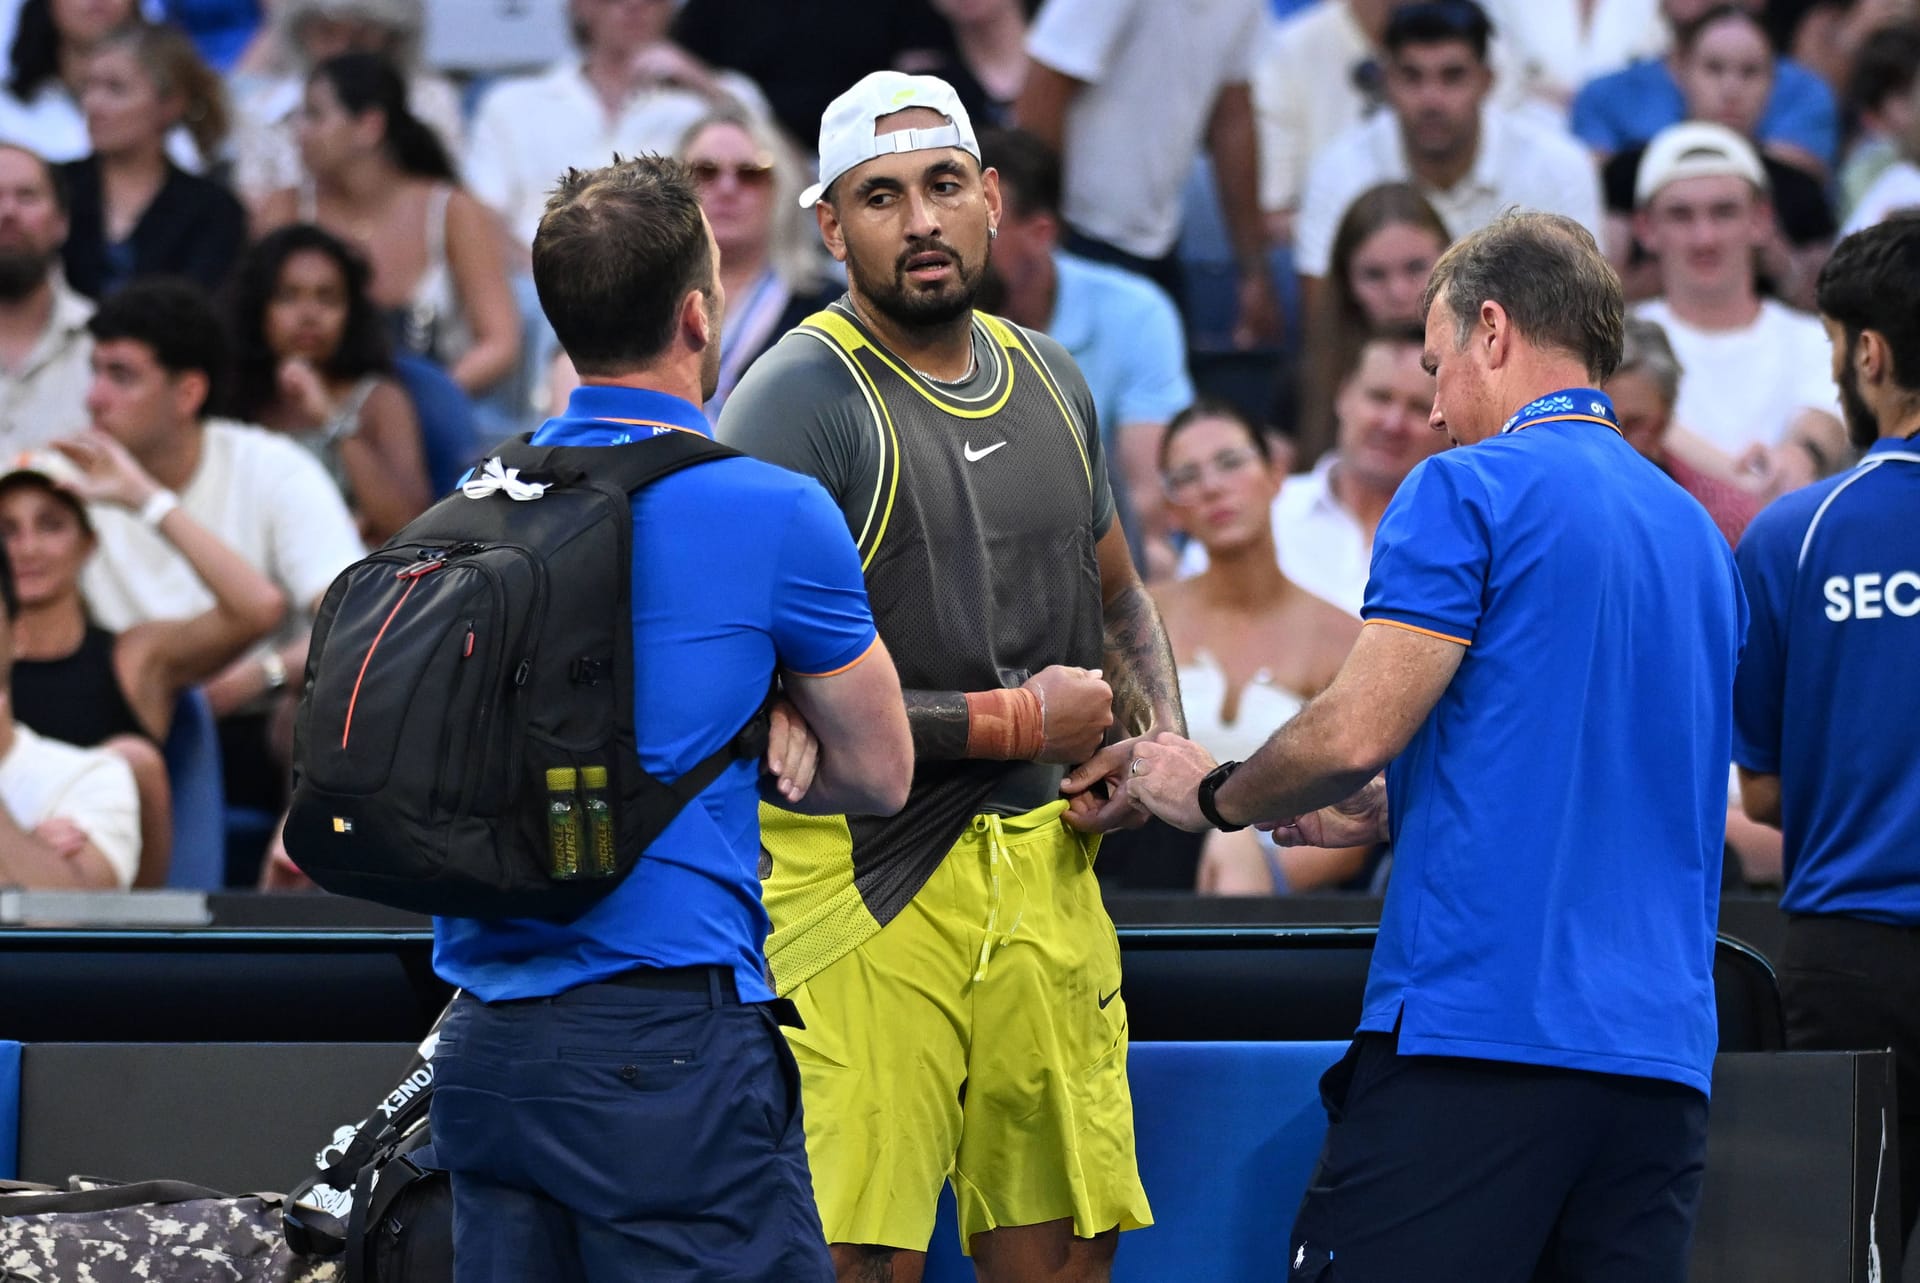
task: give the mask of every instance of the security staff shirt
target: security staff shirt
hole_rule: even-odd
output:
[[[1753,610],[1753,628],[1736,687],[1735,760],[1741,767],[1780,776],[1786,884],[1781,906],[1789,912],[1846,915],[1897,925],[1920,924],[1920,636],[1920,440],[1882,439],[1848,472],[1781,497],[1752,521],[1737,551],[1738,564]]]

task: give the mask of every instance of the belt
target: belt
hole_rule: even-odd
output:
[[[694,966],[675,968],[636,968],[593,982],[588,985],[604,985],[648,991],[707,995],[710,1008],[742,1004],[732,969],[724,966]],[[804,1029],[797,1009],[790,999],[776,998],[762,1004],[780,1025]],[[550,1003],[566,997],[567,990],[560,994],[537,998],[498,1000],[484,1005],[498,1007]]]
[[[671,992],[710,993],[714,1006],[738,1004],[739,1000],[734,975],[731,968],[715,966],[695,966],[674,968],[637,968],[608,977],[598,983],[634,989]]]
[[[643,990],[673,992],[708,993],[712,1007],[741,1004],[732,968],[715,966],[697,966],[678,968],[638,968],[609,977],[597,983]],[[781,1026],[805,1028],[797,1008],[790,999],[777,997],[763,1004]]]

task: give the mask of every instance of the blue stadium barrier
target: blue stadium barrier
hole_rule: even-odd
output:
[[[165,883],[170,888],[213,891],[224,884],[225,804],[221,751],[215,720],[205,694],[196,687],[181,694],[163,751],[173,794],[172,853]]]
[[[1327,1125],[1318,1094],[1318,1079],[1346,1051],[1346,1042],[1138,1042],[1130,1047],[1129,1066],[1140,1170],[1157,1223],[1151,1228],[1124,1234],[1113,1274],[1114,1283],[1163,1283],[1171,1279],[1248,1279],[1281,1277],[1294,1214],[1318,1156]],[[974,1276],[959,1247],[951,1189],[943,1192],[923,1283],[971,1283]]]
[[[0,1179],[17,1179],[22,1044],[16,1041],[0,1041]]]

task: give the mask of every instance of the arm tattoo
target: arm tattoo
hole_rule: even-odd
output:
[[[852,1249],[858,1254],[854,1268],[856,1272],[851,1277],[854,1283],[892,1283],[895,1277],[894,1266],[895,1248],[868,1245]]]
[[[1152,730],[1172,730],[1184,736],[1187,730],[1179,697],[1175,665],[1165,630],[1152,598],[1144,586],[1136,582],[1105,606],[1104,676],[1114,691],[1114,707],[1118,733],[1130,736]]]
[[[969,727],[969,714],[964,692],[908,690],[903,692],[916,760],[957,760],[965,757]]]

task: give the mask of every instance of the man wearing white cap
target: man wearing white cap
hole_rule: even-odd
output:
[[[1752,452],[1754,460],[1771,458],[1770,448],[1785,444],[1808,455],[1812,479],[1837,468],[1844,445],[1825,334],[1817,319],[1757,293],[1754,255],[1772,234],[1766,173],[1752,145],[1725,126],[1697,120],[1665,129],[1648,145],[1636,176],[1634,232],[1657,260],[1663,294],[1635,309],[1666,330],[1683,371],[1674,420],[1735,459]]]
[[[722,440],[817,478],[840,505],[858,545],[877,626],[899,665],[916,749],[914,788],[898,816],[803,818],[763,807],[769,961],[777,990],[797,1002],[807,1028],[788,1031],[804,1081],[809,1154],[823,1222],[841,1279],[919,1279],[941,1184],[951,1173],[962,1241],[985,1280],[1105,1279],[1119,1230],[1151,1223],[1135,1163],[1118,950],[1091,868],[1098,832],[1141,819],[1127,804],[1061,800],[1062,768],[1091,758],[1108,732],[1183,726],[1165,633],[1130,559],[1113,507],[1091,394],[1057,342],[972,309],[1001,210],[997,174],[982,167],[973,128],[951,87],[932,77],[869,75],[827,108],[820,130],[820,182],[806,192],[829,252],[848,266],[849,294],[784,337],[741,381],[721,417]]]

